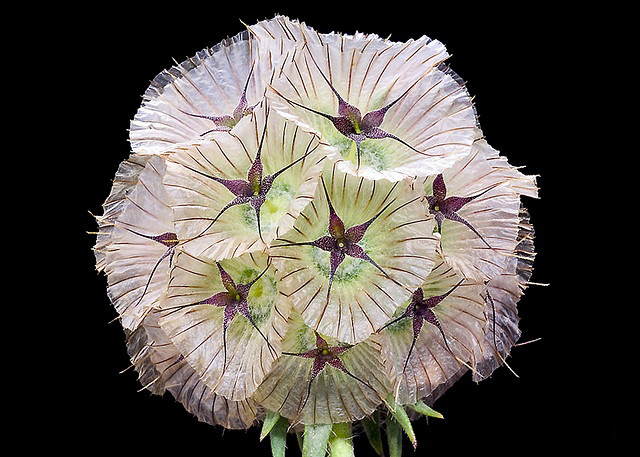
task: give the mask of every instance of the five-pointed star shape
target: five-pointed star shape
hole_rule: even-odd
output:
[[[476,195],[468,197],[459,197],[453,196],[447,197],[447,191],[443,176],[442,174],[438,174],[433,181],[433,195],[426,197],[428,202],[429,210],[435,217],[438,227],[438,231],[442,233],[442,223],[444,219],[447,219],[461,223],[469,228],[491,249],[490,245],[470,223],[457,214],[457,211],[461,209],[466,204],[487,192],[494,187],[491,187]]]
[[[310,376],[306,397],[299,409],[303,409],[310,395],[311,385],[314,379],[324,370],[327,365],[334,367],[373,390],[373,387],[366,382],[349,372],[342,361],[339,356],[354,346],[346,345],[329,346],[325,339],[321,337],[319,333],[315,331],[316,339],[316,347],[310,350],[298,353],[283,352],[282,355],[287,355],[313,359],[313,363]]]
[[[344,224],[333,208],[323,179],[321,179],[322,186],[328,203],[329,211],[329,220],[328,229],[329,235],[321,237],[314,241],[309,242],[287,243],[273,245],[273,247],[308,245],[330,252],[330,270],[329,283],[327,291],[326,302],[328,303],[334,277],[337,269],[344,260],[347,255],[351,257],[358,258],[367,261],[384,274],[387,278],[391,279],[387,273],[370,257],[358,243],[361,241],[370,225],[391,205],[392,201],[382,208],[377,214],[367,221],[361,224],[353,226],[345,230]]]
[[[361,157],[360,144],[367,139],[380,139],[389,138],[398,141],[415,152],[420,154],[424,154],[403,140],[392,134],[387,132],[380,127],[388,110],[401,100],[417,83],[419,80],[414,83],[402,94],[394,100],[385,106],[377,110],[371,111],[362,116],[361,112],[357,107],[346,102],[324,74],[316,62],[310,51],[311,59],[327,84],[338,99],[338,116],[327,114],[308,107],[289,99],[272,87],[271,89],[288,103],[295,106],[299,107],[328,119],[340,133],[355,142],[357,150],[357,171],[360,167]]]
[[[403,314],[383,326],[378,332],[389,326],[405,318],[411,318],[413,329],[413,340],[403,368],[403,374],[406,369],[410,357],[425,321],[437,327],[441,334],[447,348],[451,352],[443,329],[436,315],[432,309],[440,303],[461,284],[465,280],[460,280],[456,285],[444,294],[430,297],[425,300],[423,289],[420,287],[415,290],[413,294],[410,302]]]

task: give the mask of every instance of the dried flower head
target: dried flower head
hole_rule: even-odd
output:
[[[443,43],[424,37],[401,44],[372,35],[322,34],[299,22],[280,16],[261,22],[155,77],[131,125],[132,154],[120,165],[98,221],[96,268],[107,276],[107,292],[125,332],[128,354],[144,388],[155,394],[169,393],[201,421],[235,430],[261,425],[260,438],[271,436],[274,457],[283,457],[286,433],[299,433],[304,455],[321,457],[329,445],[333,456],[352,455],[352,425],[359,422],[376,450],[381,453],[380,429],[384,428],[391,454],[397,457],[403,432],[415,447],[419,443],[410,421],[421,415],[443,417],[431,407],[438,398],[467,371],[478,382],[503,365],[519,338],[517,304],[529,283],[534,257],[534,232],[521,197],[537,197],[535,177],[523,174],[487,143],[478,124],[472,99],[462,81],[445,63],[448,56]]]

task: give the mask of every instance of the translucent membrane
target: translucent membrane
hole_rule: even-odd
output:
[[[139,154],[157,154],[164,153],[180,144],[188,144],[202,140],[203,134],[213,129],[228,130],[246,115],[248,110],[238,114],[232,123],[217,124],[202,116],[233,116],[244,97],[248,108],[262,100],[266,80],[271,70],[269,62],[260,62],[255,43],[248,33],[243,32],[211,48],[204,49],[192,57],[157,75],[145,93],[142,104],[131,122],[130,135],[132,150]]]
[[[449,57],[442,44],[426,37],[404,43],[387,41],[373,35],[345,35],[317,33],[303,24],[293,24],[284,22],[281,26],[294,31],[287,35],[293,47],[266,94],[281,114],[318,133],[333,147],[333,159],[337,161],[340,170],[373,179],[386,179],[394,181],[417,174],[423,176],[441,171],[468,153],[477,135],[476,114],[470,97],[460,78],[442,63]],[[326,116],[338,116],[347,104],[349,109],[345,116],[353,121],[353,113],[357,113],[352,135],[347,135]],[[375,129],[366,129],[373,122]]]
[[[169,288],[159,316],[159,324],[168,337],[211,390],[231,400],[243,400],[252,394],[271,368],[281,349],[281,341],[286,329],[286,321],[291,308],[289,301],[278,292],[273,269],[267,266],[268,259],[265,255],[249,253],[220,263],[236,284],[232,299],[242,294],[240,285],[251,283],[262,271],[266,270],[245,294],[250,320],[238,310],[226,325],[224,316],[237,305],[221,306],[209,299],[219,294],[229,292],[222,279],[220,269],[216,263],[181,251],[172,270]]]

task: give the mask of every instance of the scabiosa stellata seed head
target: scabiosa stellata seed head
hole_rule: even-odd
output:
[[[334,453],[352,452],[352,425],[358,422],[379,454],[382,450],[380,430],[384,427],[391,454],[399,455],[403,432],[415,447],[419,444],[410,421],[420,415],[443,417],[430,406],[468,371],[475,382],[486,378],[505,362],[520,336],[517,304],[530,281],[534,256],[534,232],[521,197],[538,197],[535,176],[527,176],[489,145],[477,123],[475,107],[464,83],[445,63],[448,55],[443,43],[424,37],[402,43],[362,34],[319,33],[305,24],[280,16],[247,27],[244,31],[156,76],[130,126],[132,153],[119,167],[101,216],[97,216],[96,268],[107,276],[107,292],[125,332],[127,350],[143,388],[155,394],[169,393],[202,422],[239,430],[262,424],[260,438],[271,436],[274,456],[282,457],[287,432],[299,431],[304,455],[321,457],[329,446]]]
[[[483,284],[467,280],[441,261],[431,272],[422,285],[418,287],[392,320],[379,330],[389,378],[394,379],[397,398],[401,404],[414,403],[446,387],[450,379],[456,379],[465,371],[476,364],[472,350],[484,337],[486,319],[481,293],[484,289]]]
[[[254,425],[261,414],[259,405],[251,398],[235,401],[213,392],[185,358],[184,354],[177,348],[159,324],[159,317],[162,312],[157,309],[153,309],[147,313],[141,324],[133,332],[127,331],[127,351],[138,374],[141,385],[151,393],[161,395],[166,391],[201,421],[213,425],[219,425],[228,429],[246,429]]]

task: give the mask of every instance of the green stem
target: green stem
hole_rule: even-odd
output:
[[[354,448],[351,433],[351,423],[338,423],[333,425],[332,432],[329,442],[330,452],[330,457],[355,457],[354,452]]]
[[[305,425],[303,439],[302,457],[325,457],[328,443],[332,428],[332,424],[319,424],[315,425]]]
[[[395,419],[391,416],[387,416],[386,427],[386,432],[389,451],[390,457],[401,457],[402,453],[402,428]]]

